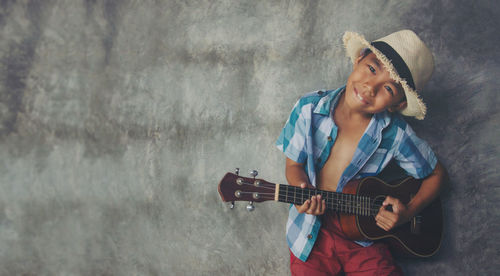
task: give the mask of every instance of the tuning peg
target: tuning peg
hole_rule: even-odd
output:
[[[252,170],[249,172],[250,176],[251,176],[255,178],[258,174],[258,171],[256,170]]]
[[[254,204],[253,206],[253,201],[250,201],[248,205],[246,207],[247,211],[252,212],[255,208]]]
[[[234,201],[231,201],[231,205],[229,207],[231,210],[234,209],[235,205],[234,206]]]
[[[238,175],[239,175],[239,173],[240,169],[238,168],[235,169],[235,174]]]

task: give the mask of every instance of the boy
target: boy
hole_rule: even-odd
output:
[[[420,119],[425,118],[426,108],[417,93],[431,76],[434,64],[431,52],[414,32],[407,30],[402,30],[370,43],[357,33],[346,32],[343,37],[344,46],[353,63],[353,69],[345,86],[336,90],[306,94],[297,102],[277,142],[278,148],[286,154],[286,177],[290,185],[340,192],[349,180],[379,174],[392,159],[410,175],[416,178],[424,179],[420,189],[413,199],[406,205],[395,198],[387,197],[375,218],[377,225],[387,231],[407,221],[420,211],[438,195],[445,173],[429,146],[415,135],[412,129],[398,113]],[[342,273],[360,275],[399,275],[403,272],[394,262],[385,244],[362,241],[350,241],[343,234],[336,213],[325,212],[325,201],[319,196],[314,196],[301,206],[291,206],[287,226],[287,240],[291,253],[290,269],[293,275],[334,275]],[[386,205],[392,205],[392,211],[386,210]]]

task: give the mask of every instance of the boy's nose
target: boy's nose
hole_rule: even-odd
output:
[[[364,91],[365,94],[372,97],[375,96],[375,92],[376,93],[373,85],[367,84],[365,84]]]

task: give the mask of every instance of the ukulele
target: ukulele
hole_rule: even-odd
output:
[[[416,193],[421,185],[421,181],[410,177],[387,183],[375,177],[369,177],[348,182],[341,193],[307,188],[302,188],[284,184],[276,184],[260,179],[244,177],[228,172],[219,183],[218,190],[223,202],[232,202],[234,207],[234,201],[250,201],[252,205],[246,206],[249,211],[253,210],[253,202],[274,201],[301,205],[312,196],[320,194],[325,201],[327,210],[338,212],[342,229],[351,240],[382,240],[388,243],[393,252],[400,255],[415,257],[430,257],[437,252],[441,244],[443,230],[442,209],[440,199],[436,199],[408,222],[387,231],[376,225],[375,218],[386,196],[391,196],[399,199],[402,203],[407,204]]]

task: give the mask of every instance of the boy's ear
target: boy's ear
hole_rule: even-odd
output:
[[[406,108],[407,104],[407,101],[405,100],[388,108],[389,113],[390,112],[394,112],[399,111],[405,108]]]

